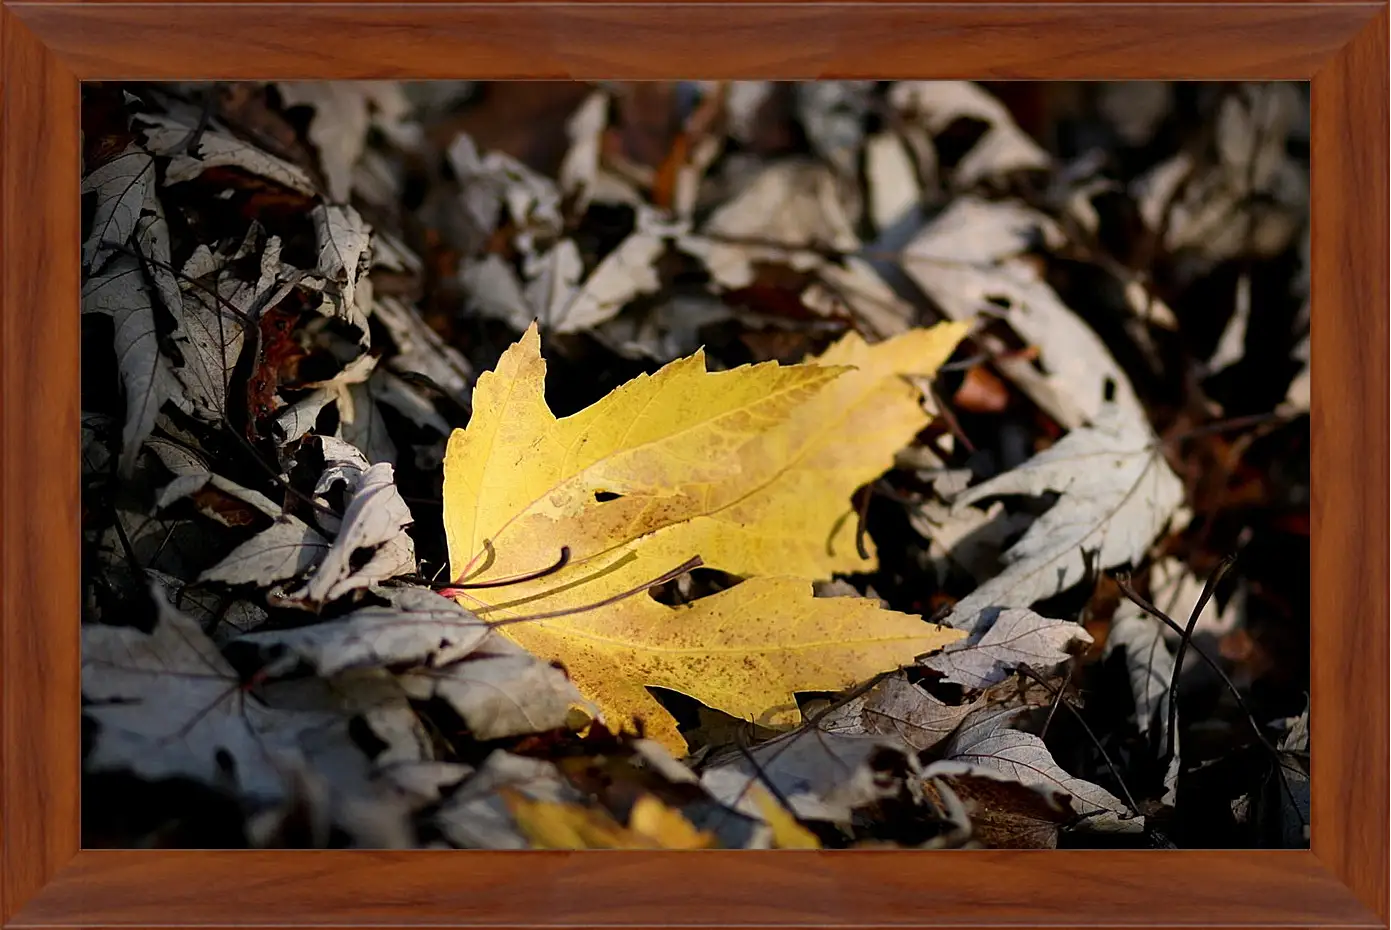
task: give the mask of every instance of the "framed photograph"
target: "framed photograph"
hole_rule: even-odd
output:
[[[1388,925],[1388,480],[1388,196],[1388,16],[1386,4],[82,3],[0,3],[0,925],[7,926],[1265,925]]]

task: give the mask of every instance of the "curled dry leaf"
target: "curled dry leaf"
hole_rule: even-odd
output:
[[[1076,820],[1069,795],[1047,785],[1025,785],[999,772],[964,763],[947,761],[935,763],[927,768],[928,790],[932,793],[937,785],[944,785],[963,804],[973,838],[988,848],[1057,848],[1060,828]]]
[[[1125,609],[1131,605],[1124,605],[1113,619],[1106,641],[1107,656],[1117,649],[1123,651],[1135,709],[1133,718],[1141,735],[1154,734],[1151,743],[1157,758],[1168,752],[1170,690],[1176,661],[1164,642],[1158,621],[1141,611]],[[1180,764],[1179,743],[1176,736],[1173,756],[1168,759],[1164,781],[1165,792],[1160,802],[1171,807],[1176,803]]]
[[[135,120],[143,132],[146,144],[154,154],[171,157],[164,175],[164,185],[170,185],[189,181],[216,167],[231,167],[240,169],[254,176],[267,179],[307,197],[317,195],[315,185],[303,169],[214,127],[204,127],[200,133],[197,112],[188,112],[188,119],[168,114],[142,113]]]
[[[1128,378],[1098,335],[1065,305],[1032,264],[1018,257],[1035,243],[1060,243],[1062,234],[1053,220],[1014,201],[990,202],[971,197],[960,197],[918,233],[904,250],[903,270],[952,319],[968,321],[984,311],[1004,318],[1023,341],[1039,348],[1039,368],[1022,359],[1000,359],[996,366],[1060,423],[1070,429],[1096,419],[1107,405],[1119,407],[1129,416],[1143,421],[1145,415]]]
[[[702,260],[717,287],[727,293],[753,284],[759,264],[784,265],[816,279],[801,293],[803,303],[826,316],[850,314],[868,332],[885,337],[905,332],[915,314],[857,253],[862,245],[840,200],[838,183],[832,171],[821,165],[789,162],[774,164],[757,175],[737,196],[714,212],[697,234],[682,236],[678,241],[679,249]]]
[[[349,499],[333,544],[305,585],[295,596],[316,603],[327,603],[354,589],[364,587],[415,570],[414,543],[404,530],[414,519],[394,483],[394,471],[390,465],[378,462],[364,470],[349,487]],[[355,565],[364,550],[372,553],[365,564]]]
[[[152,431],[161,408],[170,400],[186,407],[187,401],[171,362],[160,350],[160,335],[156,322],[155,306],[138,259],[122,253],[109,261],[101,273],[86,280],[82,294],[83,311],[110,314],[114,328],[114,346],[126,401],[126,411],[120,459],[121,473],[128,476],[133,470],[141,447]]]
[[[1155,724],[1159,733],[1158,745],[1164,746],[1168,727],[1168,694],[1174,671],[1174,658],[1165,644],[1159,622],[1138,609],[1127,609],[1128,605],[1122,605],[1113,619],[1107,635],[1105,650],[1107,657],[1117,651],[1123,652],[1135,707],[1133,718],[1140,733],[1146,735]]]
[[[1013,172],[1047,168],[1052,161],[1047,153],[1014,122],[1005,106],[974,83],[965,81],[902,81],[894,84],[889,93],[889,102],[908,122],[921,124],[932,137],[939,136],[958,120],[973,120],[986,124],[986,130],[956,164],[951,176],[953,187],[966,188],[988,178],[998,178]]]
[[[397,353],[389,362],[394,372],[422,375],[461,407],[468,408],[474,376],[472,367],[459,351],[445,342],[423,319],[414,307],[394,297],[378,297],[374,306],[374,318],[383,324],[396,347]]]
[[[1308,766],[1309,738],[1309,712],[1306,708],[1277,747],[1283,755],[1279,777],[1272,782],[1283,780],[1284,785],[1275,784],[1270,787],[1279,793],[1279,823],[1280,845],[1285,848],[1307,847],[1310,840],[1310,813],[1311,793]]]
[[[370,280],[365,277],[370,267],[371,227],[352,206],[318,205],[309,213],[314,225],[318,254],[316,270],[336,288],[327,291],[319,309],[327,316],[340,318],[360,331],[362,344],[366,345],[369,338],[367,319],[371,306]]]
[[[308,137],[318,151],[329,198],[336,202],[346,202],[352,190],[353,169],[365,152],[369,129],[375,124],[399,143],[414,143],[419,128],[402,122],[410,107],[400,83],[387,81],[334,81],[281,82],[276,86],[287,107],[306,105],[315,111],[309,125]]]
[[[134,146],[87,176],[82,190],[96,194],[97,204],[91,234],[83,245],[83,260],[87,273],[82,289],[82,312],[109,315],[114,328],[114,347],[127,404],[119,466],[121,474],[129,478],[145,439],[150,435],[162,406],[169,401],[187,411],[191,405],[169,359],[161,349],[161,339],[181,343],[182,296],[172,273],[169,230],[154,182],[154,166],[148,154]],[[157,306],[162,306],[175,321],[172,330],[163,334],[157,320]]]
[[[164,466],[174,475],[174,479],[160,491],[156,503],[156,509],[162,509],[177,501],[192,496],[208,485],[243,502],[272,519],[278,519],[284,510],[260,492],[246,488],[211,472],[202,456],[192,450],[169,440],[156,438],[147,442],[146,448],[154,452]]]

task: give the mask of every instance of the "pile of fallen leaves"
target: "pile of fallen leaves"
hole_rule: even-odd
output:
[[[541,848],[733,848],[1161,846],[1304,846],[1308,837],[1308,95],[1299,85],[1003,85],[911,82],[596,84],[340,83],[83,85],[83,837],[85,845]]]

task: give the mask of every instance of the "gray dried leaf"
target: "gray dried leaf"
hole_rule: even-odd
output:
[[[408,672],[400,677],[405,690],[417,701],[436,697],[447,702],[464,720],[475,739],[491,740],[577,726],[599,716],[599,711],[582,696],[563,671],[510,644],[496,639],[480,651],[444,667]]]
[[[341,482],[346,492],[351,493],[357,488],[362,476],[371,465],[361,451],[354,445],[344,440],[330,436],[319,436],[318,440],[325,465],[316,483],[314,494],[323,496]]]
[[[518,830],[498,792],[499,787],[510,787],[537,801],[580,803],[583,797],[563,777],[554,764],[548,761],[518,756],[498,750],[490,754],[476,773],[461,785],[437,813],[434,822],[444,836],[456,846],[466,848],[501,849],[525,849],[531,845]]]
[[[917,169],[904,142],[897,134],[890,132],[877,132],[865,139],[864,155],[869,217],[875,229],[884,232],[906,217],[922,201],[922,188]]]
[[[398,352],[390,360],[391,369],[398,372],[414,372],[426,377],[461,406],[468,408],[475,376],[472,367],[459,351],[446,343],[422,318],[415,308],[394,297],[377,297],[373,315],[387,330]]]
[[[1012,201],[992,202],[962,196],[919,232],[904,250],[903,270],[953,320],[970,321],[984,312],[1005,319],[1023,341],[1039,348],[1039,368],[1022,359],[1002,361],[1001,370],[1062,425],[1073,428],[1095,419],[1107,404],[1123,407],[1136,418],[1145,416],[1128,378],[1097,334],[1067,307],[1031,264],[1017,257],[1037,238],[1057,243],[1061,235],[1055,223],[1038,212]]]
[[[516,159],[499,152],[480,155],[472,139],[465,134],[459,134],[449,148],[447,156],[462,189],[461,202],[474,233],[481,241],[501,224],[504,209],[509,220],[521,229],[551,235],[557,235],[563,227],[560,190],[550,179],[538,174]]]
[[[660,285],[655,264],[667,247],[664,229],[649,211],[640,210],[637,230],[626,238],[581,281],[582,269],[578,252],[572,239],[563,240],[534,265],[528,260],[527,275],[535,274],[525,287],[525,293],[535,316],[557,333],[571,333],[584,331],[612,318],[628,303],[642,294],[656,291]]]
[[[439,803],[451,789],[476,771],[466,764],[437,761],[420,762],[382,766],[381,779],[405,798],[412,809],[417,810]]]
[[[133,472],[136,459],[146,438],[150,435],[161,407],[171,401],[182,407],[189,405],[171,362],[161,351],[154,306],[139,261],[131,255],[122,253],[109,260],[100,273],[89,278],[82,290],[82,311],[111,314],[114,327],[114,345],[126,401],[126,414],[122,435],[120,470],[127,477]]]
[[[146,448],[154,452],[161,462],[175,477],[171,482],[160,490],[156,502],[156,509],[162,509],[179,500],[188,497],[210,484],[217,489],[250,505],[273,519],[280,518],[284,509],[259,492],[242,486],[212,472],[202,457],[191,449],[166,439],[156,438],[146,442]]]
[[[884,338],[904,331],[914,317],[913,308],[895,294],[866,261],[855,255],[862,245],[840,197],[839,182],[825,165],[789,161],[773,163],[761,171],[733,198],[714,211],[699,233],[676,235],[677,248],[703,262],[717,288],[728,292],[753,284],[757,263],[782,264],[802,272],[814,272],[819,280],[807,288],[802,299],[815,311],[826,314],[850,312],[870,331]],[[830,262],[824,257],[827,250],[843,255],[842,261]]]
[[[371,227],[352,206],[321,204],[312,210],[309,214],[314,225],[318,255],[316,270],[337,287],[337,293],[326,292],[324,301],[319,310],[327,316],[340,318],[360,331],[362,344],[366,345],[369,338],[367,319],[371,306],[370,281],[365,278],[370,266]]]
[[[995,770],[956,761],[940,761],[929,766],[925,774],[935,789],[945,787],[962,804],[972,838],[988,848],[1035,849],[1056,849],[1061,827],[1077,819],[1071,804],[1071,796],[1046,785],[1025,785]]]
[[[592,331],[592,335],[615,352],[627,358],[644,358],[662,362],[692,354],[703,345],[700,334],[702,327],[729,319],[735,314],[730,307],[712,295],[690,294],[676,294],[654,307],[634,307],[601,324]]]
[[[798,82],[794,86],[797,114],[814,149],[843,175],[853,176],[864,139],[864,128],[875,85],[873,81],[818,81]]]
[[[1108,657],[1118,650],[1123,651],[1135,707],[1134,721],[1141,734],[1147,734],[1156,722],[1162,746],[1167,733],[1168,695],[1174,671],[1174,660],[1160,632],[1160,624],[1137,608],[1125,609],[1130,605],[1122,605],[1113,618],[1106,641],[1105,653]]]
[[[182,315],[182,323],[188,337],[183,364],[174,371],[188,393],[194,414],[205,420],[215,422],[225,419],[227,393],[245,341],[245,323],[217,299],[231,301],[237,294],[220,281],[205,285],[215,289],[213,295],[185,282]]]
[[[899,81],[889,89],[889,102],[907,123],[922,125],[931,136],[937,136],[958,120],[964,118],[983,122],[989,127],[957,163],[951,174],[952,185],[958,188],[970,187],[986,179],[1001,177],[1018,171],[1047,168],[1051,162],[1047,153],[1015,123],[1006,106],[975,84],[967,81]]]
[[[339,791],[322,770],[301,756],[288,754],[279,760],[287,781],[287,796],[280,805],[256,813],[247,820],[246,830],[251,846],[257,848],[327,848],[333,836],[331,831],[335,826],[348,836],[350,849],[404,849],[418,846],[418,841],[410,820],[410,807],[401,794],[384,785],[367,794]]]
[[[910,525],[930,542],[927,556],[940,584],[950,576],[953,566],[959,567],[979,584],[994,576],[1000,569],[1000,559],[1007,541],[1017,535],[1033,521],[1031,515],[1007,513],[1002,503],[996,502],[983,511],[970,506],[954,512],[949,505],[933,500],[924,500],[908,510]]]
[[[264,585],[274,581],[296,577],[308,571],[330,551],[330,544],[321,535],[294,516],[286,514],[281,516],[272,526],[243,543],[216,565],[200,574],[199,581],[219,581],[228,584],[251,584]]]
[[[276,426],[287,444],[301,438],[313,429],[322,410],[337,399],[337,393],[328,389],[317,389],[276,412]]]
[[[970,637],[950,644],[940,653],[924,660],[921,664],[943,674],[945,681],[959,684],[968,689],[983,689],[1009,678],[1019,665],[1050,670],[1069,659],[1067,649],[1073,642],[1091,643],[1093,638],[1077,623],[1043,617],[1028,608],[986,608],[979,616]]]
[[[388,429],[369,384],[365,383],[347,384],[345,395],[339,398],[340,430],[343,439],[351,443],[361,450],[368,460],[376,464],[394,465],[398,457],[398,451]]]
[[[1139,560],[1177,512],[1184,499],[1184,485],[1168,466],[1146,421],[1108,404],[1094,426],[1075,429],[1049,449],[1012,470],[966,491],[956,499],[954,507],[965,507],[984,498],[1007,495],[1038,496],[1050,491],[1060,494],[1056,503],[1032,524],[1021,539],[1004,554],[1005,569],[955,605],[948,622],[959,629],[974,630],[985,607],[1025,607],[1081,581],[1087,571],[1084,551],[1096,551],[1098,570]]]
[[[479,258],[466,257],[461,264],[458,277],[471,311],[483,316],[504,321],[515,330],[522,331],[535,319],[536,313],[523,289],[522,282],[511,266],[498,255],[490,253]]]
[[[566,130],[571,144],[559,169],[559,186],[561,191],[574,202],[574,209],[581,214],[588,206],[599,170],[603,133],[608,123],[610,110],[610,97],[606,91],[599,90],[589,95],[569,119]]]
[[[381,368],[375,371],[367,383],[369,394],[378,404],[392,408],[417,426],[434,431],[442,436],[448,436],[451,431],[450,424],[441,416],[432,403],[421,394],[414,386],[387,369]]]
[[[752,748],[747,755],[731,756],[702,773],[702,784],[721,802],[738,808],[737,799],[746,794],[754,784],[771,784],[789,803],[799,818],[848,822],[854,809],[896,793],[906,786],[891,773],[913,769],[916,757],[901,740],[885,735],[852,735],[805,727]],[[738,773],[738,780],[728,773]]]
[[[1118,649],[1123,651],[1135,709],[1133,719],[1142,735],[1154,734],[1151,743],[1158,755],[1167,752],[1168,746],[1170,704],[1169,695],[1175,667],[1175,659],[1165,644],[1159,622],[1128,603],[1121,605],[1112,621],[1106,644],[1106,656]],[[1168,761],[1164,782],[1165,791],[1160,803],[1173,807],[1177,797],[1177,781],[1180,770],[1179,740],[1175,737],[1174,754]]]
[[[84,624],[82,689],[89,703],[83,713],[96,721],[100,729],[84,765],[91,771],[126,770],[149,780],[183,776],[211,785],[238,788],[252,797],[279,798],[284,786],[274,758],[278,752],[297,749],[305,737],[337,722],[333,715],[272,709],[242,693],[234,670],[194,621],[172,607],[158,584],[151,588],[158,612],[157,624],[149,635],[135,628]]]
[[[1279,776],[1283,781],[1276,780],[1269,790],[1279,793],[1278,829],[1280,845],[1284,848],[1308,848],[1310,841],[1310,810],[1311,794],[1307,755],[1309,751],[1309,713],[1308,708],[1295,720],[1278,747],[1282,754]]]
[[[94,194],[96,199],[91,232],[82,246],[82,265],[90,274],[99,271],[107,258],[132,239],[156,181],[153,157],[137,145],[131,145],[124,152],[89,173],[82,181],[81,189],[82,195]]]
[[[239,640],[267,651],[276,646],[311,666],[321,676],[332,676],[349,669],[420,665],[434,667],[450,663],[474,651],[490,633],[490,627],[458,604],[422,587],[373,589],[390,602],[386,605],[363,607],[333,621],[296,628],[250,633]]]
[[[277,413],[276,425],[283,435],[283,441],[288,443],[301,438],[314,428],[317,419],[324,407],[331,403],[339,403],[341,413],[351,418],[355,413],[351,388],[366,381],[375,368],[377,360],[376,356],[364,354],[353,359],[342,370],[326,381],[305,383],[304,387],[315,388],[312,392]]]
[[[277,83],[277,87],[286,107],[309,106],[315,111],[308,128],[308,137],[318,151],[330,200],[346,203],[352,191],[353,169],[364,153],[369,129],[374,123],[400,142],[410,143],[419,132],[403,121],[411,108],[398,81],[309,81]]]
[[[239,255],[255,250],[262,236],[257,226],[252,226],[236,254],[214,253],[201,245],[183,267],[181,323],[187,342],[182,346],[183,364],[174,371],[186,388],[195,414],[212,423],[225,419],[228,390],[245,342],[247,329],[265,307],[274,305],[286,296],[303,277],[303,273],[281,262],[279,237],[269,237],[261,253],[259,277],[254,281],[240,279],[228,265]]]
[[[947,744],[944,752],[945,760],[969,763],[974,767],[994,772],[1024,785],[1049,787],[1070,794],[1075,812],[1084,817],[1077,828],[1096,832],[1134,833],[1144,831],[1144,817],[1134,813],[1120,800],[1101,787],[1069,774],[1055,762],[1042,739],[1033,734],[1010,728],[1019,711],[1009,708],[986,708],[969,715]]]
[[[1132,183],[1132,192],[1143,219],[1152,230],[1163,232],[1165,249],[1172,253],[1182,251],[1198,255],[1207,266],[1245,254],[1272,256],[1286,249],[1304,225],[1307,214],[1309,176],[1307,165],[1290,156],[1287,144],[1292,139],[1307,138],[1309,121],[1308,100],[1293,84],[1275,82],[1243,84],[1222,99],[1215,126],[1215,163],[1200,162],[1184,151],[1161,163]]]
[[[188,122],[170,115],[143,113],[136,116],[136,124],[142,128],[148,148],[155,154],[172,158],[165,172],[164,185],[170,185],[192,180],[210,168],[227,166],[238,168],[256,176],[270,180],[307,196],[315,196],[317,192],[309,176],[300,168],[253,145],[211,126],[196,134],[194,144],[180,150],[187,140],[195,136],[196,116]]]
[[[819,723],[820,728],[829,732],[849,734],[885,735],[895,737],[917,750],[930,749],[948,737],[968,714],[979,708],[984,700],[984,696],[960,705],[948,705],[898,675],[883,680],[867,693],[830,712]]]

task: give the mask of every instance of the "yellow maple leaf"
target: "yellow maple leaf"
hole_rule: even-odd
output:
[[[564,665],[579,689],[602,709],[610,726],[627,726],[642,717],[649,735],[679,751],[684,746],[672,720],[645,687],[669,687],[732,714],[776,725],[796,720],[794,691],[839,690],[958,639],[960,634],[855,598],[814,598],[809,579],[867,566],[855,550],[851,493],[889,467],[895,452],[929,421],[906,374],[931,375],[967,331],[963,324],[943,324],[871,346],[852,334],[811,364],[784,366],[771,363],[711,373],[700,352],[631,381],[575,415],[557,420],[544,402],[544,365],[534,325],[477,383],[471,424],[451,436],[445,459],[445,521],[452,575],[476,585],[534,573],[568,550],[569,560],[559,571],[500,587],[470,590],[459,599],[531,652]],[[507,624],[508,620],[577,610],[638,588],[696,555],[707,565],[748,579],[733,588],[674,610],[640,594],[565,616]]]

